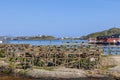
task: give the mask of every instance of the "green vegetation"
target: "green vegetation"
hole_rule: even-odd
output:
[[[13,73],[13,68],[10,66],[0,66],[0,73],[10,74]]]
[[[40,36],[33,37],[29,37],[28,39],[33,40],[54,40],[56,38],[52,36],[48,36],[42,35],[43,36],[38,37]]]
[[[96,66],[97,61],[90,62],[89,58],[81,58],[80,62],[78,64],[80,63],[80,68],[86,69],[90,69],[94,68],[95,64]]]
[[[51,71],[54,71],[54,68],[52,67],[44,67],[40,69]]]
[[[46,66],[42,67],[38,66],[34,66],[34,69],[38,69],[50,71],[54,71],[55,67],[46,67],[48,66],[44,67]]]
[[[0,50],[0,58],[4,58],[5,56],[5,54],[3,50]]]
[[[23,70],[23,69],[19,71],[19,74],[22,75],[26,75],[27,71],[28,70]]]
[[[96,38],[98,36],[110,36],[116,34],[120,34],[120,28],[113,28],[99,32],[92,33],[87,35],[88,36],[82,36],[83,39],[87,39],[91,37],[92,38]]]
[[[14,38],[14,40],[53,40],[57,39],[53,36],[45,35],[41,35],[43,36],[33,36],[27,37],[29,36],[23,36]]]
[[[106,70],[110,68],[116,67],[118,65],[110,65],[106,66],[102,66],[100,69],[102,70]]]

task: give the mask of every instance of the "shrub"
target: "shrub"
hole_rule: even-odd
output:
[[[1,59],[2,58],[6,56],[5,55],[3,51],[1,49],[0,54]]]
[[[3,73],[8,74],[13,73],[13,68],[9,66],[0,66],[0,72]]]

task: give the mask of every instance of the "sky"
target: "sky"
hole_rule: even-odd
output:
[[[116,27],[120,28],[120,0],[0,0],[0,36],[25,36],[42,35],[50,35],[58,37],[77,37],[104,30],[111,28]]]

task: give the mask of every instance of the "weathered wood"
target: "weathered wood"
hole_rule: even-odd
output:
[[[101,47],[95,46],[91,46],[87,45],[89,46],[84,45],[74,46],[69,46],[69,48],[66,46],[35,46],[20,44],[16,44],[12,45],[14,44],[9,45],[5,44],[7,45],[0,45],[0,48],[1,50],[5,48],[6,52],[5,50],[6,57],[7,59],[12,58],[14,59],[12,60],[16,63],[22,64],[22,65],[25,70],[27,65],[32,66],[46,67],[51,66],[55,66],[53,67],[60,66],[73,67],[78,68],[82,68],[82,67],[86,68],[90,68],[91,62],[88,60],[91,58],[95,58],[96,62],[100,60],[99,58],[100,58],[99,56],[101,55],[103,51]],[[82,60],[90,63],[88,63],[88,64],[81,61]],[[17,68],[17,65],[16,66]]]

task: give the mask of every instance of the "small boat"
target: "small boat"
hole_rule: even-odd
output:
[[[120,40],[118,40],[117,45],[120,45]]]
[[[0,44],[2,44],[4,42],[0,40]]]
[[[8,37],[4,36],[0,36],[0,44],[4,44],[8,42]]]

